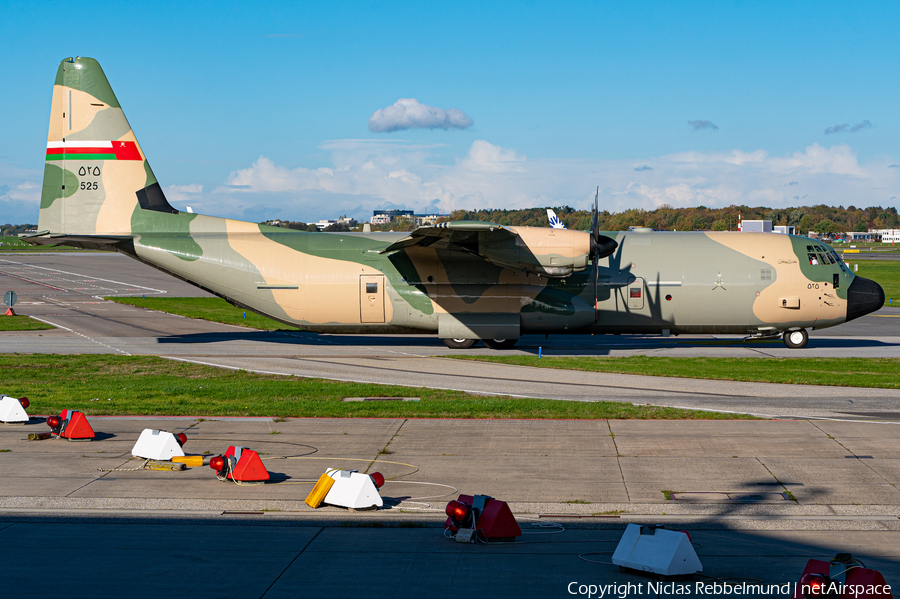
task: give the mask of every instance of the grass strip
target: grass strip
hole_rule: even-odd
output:
[[[584,371],[700,379],[797,384],[900,389],[900,358],[737,358],[697,357],[685,358],[650,356],[634,356],[621,358],[589,357],[544,357],[516,355],[512,356],[463,356],[455,355],[451,358],[525,366]]]
[[[83,355],[0,355],[0,385],[7,394],[30,397],[33,414],[57,414],[63,409],[77,409],[89,415],[105,414],[174,416],[179,415],[213,416],[449,418],[544,419],[721,419],[750,418],[745,416],[640,405],[622,402],[580,402],[473,395],[458,391],[342,382],[320,379],[248,373],[145,356]],[[420,401],[342,402],[343,397],[420,397]]]
[[[885,293],[885,306],[900,306],[900,261],[892,260],[854,260],[850,254],[844,258],[853,271],[854,265],[858,265],[858,270],[853,272],[860,276],[874,280],[881,285]]]
[[[201,319],[226,324],[248,327],[263,330],[300,330],[248,311],[237,308],[220,298],[196,297],[106,297],[105,299],[119,303],[175,314],[191,318]]]
[[[34,319],[28,316],[19,315],[13,316],[4,316],[0,315],[0,331],[21,331],[44,330],[56,328],[54,326]]]

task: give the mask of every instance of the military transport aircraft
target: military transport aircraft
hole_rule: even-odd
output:
[[[782,336],[788,348],[805,347],[809,329],[833,326],[878,310],[885,297],[878,283],[854,275],[830,247],[808,238],[780,234],[723,232],[598,231],[597,199],[589,233],[561,228],[514,227],[485,222],[446,222],[405,233],[311,233],[179,211],[170,206],[97,60],[79,57],[61,61],[54,84],[38,232],[25,240],[33,244],[58,244],[119,251],[222,297],[234,305],[315,332],[379,334],[435,333],[451,348],[469,348],[480,338],[491,348],[509,348],[525,333],[671,334],[694,333],[742,334],[752,338]]]

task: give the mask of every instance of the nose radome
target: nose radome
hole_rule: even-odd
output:
[[[846,322],[855,319],[878,310],[883,306],[885,297],[884,291],[878,283],[869,279],[856,276],[848,289],[847,309]]]

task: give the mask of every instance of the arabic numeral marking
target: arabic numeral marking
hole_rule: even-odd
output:
[[[83,166],[79,168],[78,175],[81,176],[101,176],[101,169],[98,167],[85,167]]]
[[[819,284],[817,283],[809,283],[808,285],[808,289],[819,289]]]
[[[78,169],[78,175],[82,177],[88,176],[97,177],[101,176],[101,171],[100,167],[83,166]],[[80,181],[79,188],[81,190],[99,190],[99,184],[95,181]]]

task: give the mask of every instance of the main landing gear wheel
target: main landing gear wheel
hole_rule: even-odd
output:
[[[475,339],[448,339],[450,338],[441,340],[447,347],[451,349],[468,349],[472,347],[476,344],[477,340]]]
[[[783,335],[783,341],[788,348],[795,349],[804,348],[807,344],[809,337],[808,333],[804,328],[799,330],[791,331],[786,331]]]
[[[517,339],[482,339],[487,346],[492,349],[512,349],[512,346],[516,344]]]
[[[511,349],[516,343],[519,339],[483,339],[485,345],[490,348],[496,350],[504,350]]]

